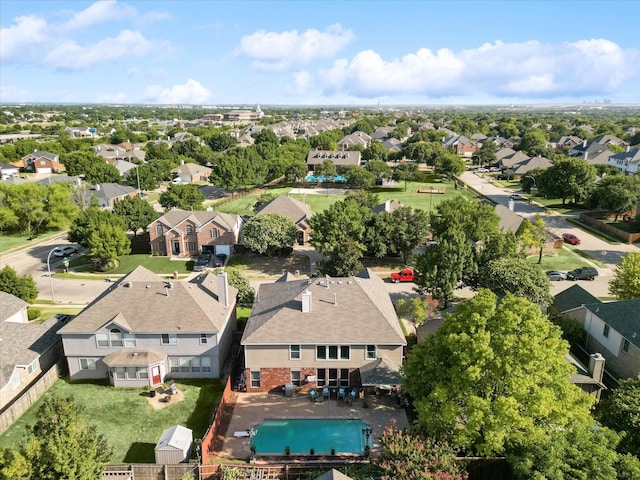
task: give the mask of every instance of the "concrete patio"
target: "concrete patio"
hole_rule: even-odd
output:
[[[238,393],[235,408],[220,451],[216,452],[218,457],[223,458],[248,459],[250,455],[250,438],[247,436],[235,438],[234,432],[245,432],[265,419],[289,418],[318,419],[358,419],[371,426],[373,442],[373,455],[379,447],[378,439],[385,427],[391,425],[391,419],[395,420],[398,428],[403,428],[408,422],[405,409],[398,404],[398,398],[394,395],[366,396],[368,408],[363,408],[363,399],[356,399],[350,406],[342,400],[330,399],[317,403],[311,402],[309,394],[294,393],[293,397],[286,397],[282,394],[266,393]]]

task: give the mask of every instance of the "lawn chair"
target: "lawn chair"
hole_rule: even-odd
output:
[[[317,402],[320,401],[320,397],[316,390],[313,388],[311,388],[309,392],[311,401],[313,402]]]
[[[341,397],[344,401],[346,393],[346,388],[344,387],[339,387],[337,395],[337,397],[338,401]]]
[[[330,391],[328,386],[323,386],[322,393],[322,397],[327,399],[328,400],[330,396]]]
[[[357,389],[353,389],[345,398],[345,402],[351,405],[353,402],[358,396],[358,391]]]

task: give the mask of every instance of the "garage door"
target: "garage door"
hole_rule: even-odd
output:
[[[231,246],[229,245],[216,245],[216,254],[224,254],[228,256],[232,255],[231,254]]]

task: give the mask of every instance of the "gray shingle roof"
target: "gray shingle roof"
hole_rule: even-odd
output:
[[[315,344],[319,343],[352,344],[405,345],[405,340],[393,305],[382,280],[367,269],[355,277],[339,278],[329,278],[329,284],[327,289],[327,278],[306,279],[291,281],[277,281],[271,284],[261,285],[242,339],[242,345]],[[311,292],[311,312],[302,313],[302,293],[305,289]]]
[[[225,307],[218,300],[218,279],[211,273],[190,282],[178,281],[172,282],[172,288],[166,289],[168,282],[140,265],[135,270],[115,283],[58,332],[62,334],[92,333],[98,330],[106,324],[113,321],[128,331],[134,333],[219,333],[235,304],[237,289],[229,285],[229,305]]]
[[[227,229],[229,231],[233,230],[238,221],[238,216],[233,214],[229,214],[213,211],[187,211],[174,208],[155,221],[150,224],[149,228],[158,222],[161,223],[171,229],[175,229],[181,231],[180,225],[184,222],[188,220],[192,221],[196,226],[196,230],[199,230],[206,225],[212,222]]]
[[[115,183],[100,183],[98,188],[90,190],[92,194],[96,197],[101,198],[113,199],[128,195],[132,193],[136,192],[136,189],[130,186],[126,185],[122,185]]]
[[[609,325],[631,343],[640,349],[640,299],[633,299],[631,300],[610,302],[606,303],[601,303],[584,304],[586,308],[603,321]]]
[[[39,324],[10,322],[0,321],[0,386],[6,385],[16,365],[27,366],[59,341],[59,337],[56,332],[60,325],[56,318],[50,318]]]
[[[291,219],[296,224],[302,221],[307,220],[312,217],[313,213],[307,205],[297,200],[285,195],[280,195],[275,198],[261,207],[255,215],[260,215],[270,213],[279,213]]]
[[[185,163],[185,164],[175,168],[171,170],[171,173],[176,173],[179,175],[198,175],[202,173],[210,174],[212,171],[212,169],[208,167],[193,163]]]
[[[29,306],[29,304],[21,299],[9,293],[4,292],[0,290],[0,321],[3,322],[8,318],[23,309]]]
[[[579,285],[577,284],[557,294],[552,305],[560,314],[574,309],[586,304],[592,304],[601,303],[599,299],[588,292]]]
[[[347,165],[360,165],[361,161],[361,152],[357,151],[335,151],[313,150],[309,152],[307,159],[307,165],[320,165],[326,160],[330,160],[333,164],[342,166]]]
[[[515,213],[505,206],[497,203],[494,209],[499,218],[499,227],[502,231],[507,232],[511,232],[515,234],[519,229],[522,223],[525,219],[521,216]]]

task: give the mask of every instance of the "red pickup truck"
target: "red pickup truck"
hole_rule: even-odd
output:
[[[391,273],[391,278],[392,282],[396,283],[405,282],[414,282],[414,271],[411,269],[403,269],[402,271],[396,272]]]

